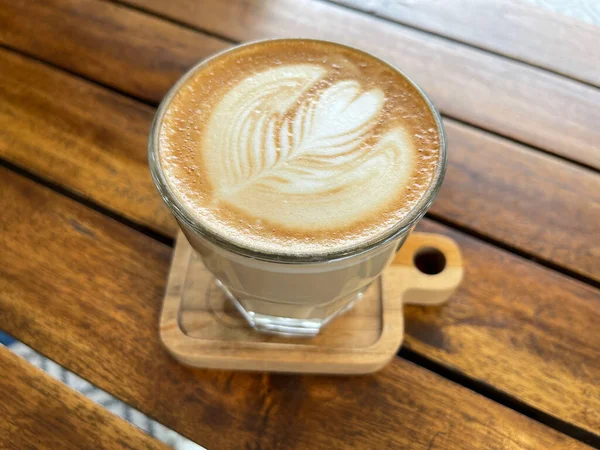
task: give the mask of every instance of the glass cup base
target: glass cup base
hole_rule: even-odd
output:
[[[345,305],[340,309],[334,313],[324,318],[303,318],[301,319],[266,315],[246,310],[242,304],[221,281],[216,280],[216,283],[240,313],[247,321],[252,328],[259,332],[263,333],[299,337],[315,337],[325,325],[333,319],[343,314],[352,308],[357,302],[361,300],[366,290],[370,284],[355,293],[344,299]]]

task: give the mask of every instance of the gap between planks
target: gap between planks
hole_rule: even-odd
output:
[[[373,19],[402,26],[408,28],[445,40],[454,44],[470,47],[486,53],[492,54],[517,63],[525,64],[555,76],[563,77],[582,84],[592,88],[598,89],[600,86],[588,81],[573,76],[566,73],[551,69],[539,63],[532,62],[525,59],[502,52],[484,47],[484,46],[456,38],[420,27],[408,21],[403,21],[382,15],[378,10],[372,11],[360,8],[347,3],[343,3],[339,0],[312,0],[314,1],[363,14]],[[109,0],[123,6],[127,6],[127,4],[117,0]],[[148,14],[153,13],[139,8],[139,10]],[[167,17],[160,17],[166,20],[171,20]]]
[[[439,375],[476,393],[516,411],[521,414],[582,442],[600,449],[600,436],[539,410],[516,398],[484,382],[469,377],[461,373],[430,359],[418,352],[403,344],[397,354],[398,356]]]
[[[349,12],[386,25],[399,27],[419,34],[428,39],[437,39],[460,48],[475,50],[483,55],[487,55],[532,69],[538,70],[541,74],[577,84],[590,89],[599,90],[597,86],[525,61],[483,48],[430,31],[425,30],[384,17],[370,14],[355,7],[329,0],[312,0],[316,3],[341,12]],[[131,0],[108,0],[114,4],[159,19],[184,28],[189,31],[193,31],[217,38],[232,44],[237,44],[243,41],[231,38],[213,30],[208,30],[199,25],[187,23],[180,19],[154,9],[145,7]],[[530,149],[549,155],[556,156],[562,160],[600,174],[600,166],[596,167],[593,162],[587,162],[582,159],[576,161],[577,156],[573,156],[545,149],[533,143],[526,142],[527,137],[508,137],[501,131],[491,131],[466,119],[444,113],[443,116],[522,145]],[[248,41],[256,40],[251,37]]]
[[[332,7],[355,12],[375,21],[379,21],[408,28],[433,37],[448,41],[453,44],[475,49],[483,53],[492,55],[540,70],[553,76],[567,79],[594,89],[599,89],[595,85],[531,63],[467,43],[412,26],[413,25],[403,23],[377,15],[373,15],[358,8],[328,0],[312,0]],[[507,136],[496,131],[488,129],[459,117],[445,113],[441,113],[442,117],[449,119],[524,147],[532,151],[544,154],[583,169],[589,170],[595,173],[600,173],[600,168],[596,168],[591,164],[573,159],[566,155],[551,151],[511,136]],[[186,30],[212,37],[233,45],[237,45],[244,41],[235,40],[219,33],[198,27],[161,13],[121,0],[107,0],[121,7],[147,15],[175,25]],[[130,94],[114,86],[100,82],[74,71],[66,69],[53,63],[17,49],[0,44],[1,47],[45,64],[79,78],[116,92],[124,96],[153,107],[159,104]]]

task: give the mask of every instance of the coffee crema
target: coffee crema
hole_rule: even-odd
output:
[[[399,72],[382,61],[361,51],[329,42],[295,39],[283,39],[244,45],[218,55],[198,66],[191,72],[166,104],[159,132],[159,162],[171,190],[192,217],[212,233],[238,246],[265,253],[289,255],[320,255],[360,247],[393,230],[416,206],[430,187],[441,158],[441,137],[435,115],[417,88]]]

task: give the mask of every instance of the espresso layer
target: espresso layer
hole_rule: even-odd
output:
[[[232,243],[258,251],[290,255],[325,254],[364,244],[393,229],[415,206],[427,191],[440,160],[440,138],[434,115],[420,94],[405,77],[383,62],[362,52],[332,43],[306,40],[277,40],[243,46],[220,55],[199,66],[186,80],[167,105],[159,135],[159,155],[164,174],[173,192],[202,226]]]

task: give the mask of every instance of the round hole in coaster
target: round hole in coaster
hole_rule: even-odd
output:
[[[446,258],[443,252],[436,248],[432,247],[424,247],[417,250],[414,255],[413,261],[418,270],[427,275],[436,275],[440,273],[445,269],[446,263]]]

